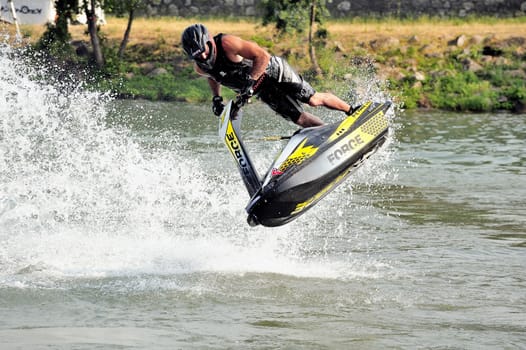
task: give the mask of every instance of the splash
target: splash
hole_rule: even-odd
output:
[[[45,67],[35,70],[19,52],[4,44],[0,51],[0,102],[0,184],[0,255],[3,268],[11,271],[32,271],[34,266],[41,266],[36,270],[54,269],[66,274],[99,273],[118,270],[114,265],[124,266],[143,252],[141,242],[172,234],[177,231],[178,239],[185,235],[199,236],[201,232],[195,224],[197,215],[212,222],[223,193],[210,188],[202,172],[177,152],[177,139],[166,140],[166,149],[150,153],[138,144],[127,129],[107,126],[105,121],[111,110],[111,98],[105,94],[87,91],[80,82],[75,85],[45,82],[41,77],[49,75]]]
[[[3,79],[1,83],[0,98],[4,102],[1,107],[2,131],[0,138],[2,192],[1,223],[11,232],[52,232],[60,227],[79,224],[90,225],[97,229],[110,226],[115,223],[131,222],[133,217],[133,205],[149,198],[139,198],[143,189],[151,183],[161,184],[174,173],[158,171],[154,163],[145,159],[139,148],[126,134],[126,130],[108,129],[104,124],[109,96],[84,90],[81,83],[74,87],[48,84],[34,78],[43,73],[31,69],[16,53],[8,49],[0,56]],[[146,177],[155,181],[145,182]]]
[[[83,84],[72,78],[67,83],[41,79],[51,72],[44,66],[36,68],[10,46],[2,44],[0,51],[0,209],[0,285],[17,286],[55,286],[55,280],[114,276],[170,275],[205,271],[242,273],[251,272],[267,272],[309,277],[338,278],[353,278],[357,276],[376,276],[384,264],[368,256],[363,260],[348,254],[358,234],[349,235],[349,226],[345,223],[324,223],[313,214],[311,218],[271,231],[263,228],[253,229],[245,224],[246,193],[240,191],[231,169],[212,170],[188,154],[176,133],[158,134],[160,147],[146,147],[130,128],[110,121],[114,104],[110,95],[85,89]],[[345,248],[334,248],[337,242],[327,239],[332,235],[339,236]],[[330,200],[317,213],[332,213]],[[149,113],[136,107],[135,113]]]

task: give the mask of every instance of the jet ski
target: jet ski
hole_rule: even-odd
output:
[[[292,135],[263,178],[258,174],[241,139],[241,115],[242,99],[234,99],[228,103],[220,117],[219,136],[225,143],[236,163],[250,198],[246,207],[247,221],[250,226],[262,225],[270,227],[281,226],[295,219],[313,206],[334,189],[380,147],[386,139],[389,128],[386,114],[392,102],[367,102],[345,119],[339,122],[321,126],[301,129]]]

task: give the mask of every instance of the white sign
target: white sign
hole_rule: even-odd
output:
[[[16,14],[16,19],[19,24],[32,24],[37,25],[41,24],[52,23],[55,21],[56,11],[54,5],[54,0],[12,0]],[[9,0],[0,0],[0,19],[8,22],[13,23],[13,18],[11,12]],[[99,24],[104,24],[104,14],[101,8],[97,7],[95,11]],[[86,23],[86,16],[81,6],[79,6],[80,12],[76,19],[80,23]]]
[[[16,12],[16,18],[19,24],[43,24],[54,21],[55,15],[56,13],[53,0],[13,0],[13,4]],[[13,18],[11,12],[10,5],[8,0],[0,0],[0,18],[5,21],[13,23]]]

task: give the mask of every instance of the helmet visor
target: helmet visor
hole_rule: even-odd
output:
[[[202,54],[206,52],[205,48],[195,47],[188,53],[189,57],[194,60],[198,60],[202,59]]]
[[[215,59],[214,50],[214,49],[210,41],[208,41],[206,45],[206,49],[204,50],[199,50],[196,54],[192,56],[192,59],[196,61],[201,68],[212,69],[213,67]]]

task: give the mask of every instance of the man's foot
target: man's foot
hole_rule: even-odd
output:
[[[352,115],[355,112],[362,107],[360,106],[362,105],[356,105],[358,106],[354,107],[351,105],[349,111],[345,114],[348,116]]]

